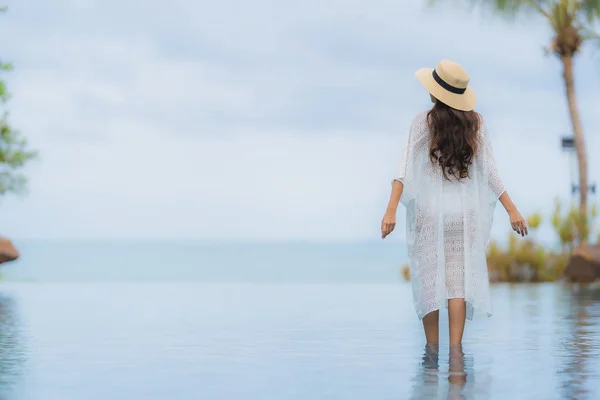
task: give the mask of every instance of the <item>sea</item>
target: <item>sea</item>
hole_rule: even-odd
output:
[[[402,278],[401,269],[408,261],[406,247],[402,242],[384,241],[346,243],[313,243],[307,242],[275,243],[213,243],[185,241],[62,241],[25,240],[14,242],[21,254],[21,259],[0,269],[4,281],[75,282],[190,282],[225,283],[396,283]]]
[[[235,243],[67,241],[15,241],[23,257],[3,266],[0,287],[0,400],[208,399],[223,400],[348,399],[600,399],[600,289],[563,284],[497,284],[492,286],[493,317],[476,314],[474,320],[467,322],[462,348],[448,346],[446,313],[442,310],[440,321],[441,342],[438,348],[425,347],[423,329],[414,311],[410,284],[403,280],[400,270],[407,260],[404,245],[393,242],[317,244],[313,243]]]

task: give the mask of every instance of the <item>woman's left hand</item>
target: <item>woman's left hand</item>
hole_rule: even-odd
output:
[[[383,240],[387,236],[394,230],[396,223],[396,217],[395,213],[389,212],[390,211],[386,212],[383,218],[381,226],[382,238]]]

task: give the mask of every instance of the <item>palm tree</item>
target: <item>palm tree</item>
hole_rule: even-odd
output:
[[[563,79],[572,126],[579,170],[580,210],[582,217],[587,217],[588,179],[588,167],[586,146],[575,93],[573,65],[575,56],[579,53],[584,42],[593,39],[598,40],[600,36],[593,30],[594,23],[600,21],[600,0],[473,0],[469,2],[491,7],[493,10],[507,16],[514,16],[522,12],[533,12],[546,19],[553,31],[553,37],[547,48],[547,53],[556,55],[561,61],[563,68]],[[441,0],[430,0],[430,3],[439,3]]]

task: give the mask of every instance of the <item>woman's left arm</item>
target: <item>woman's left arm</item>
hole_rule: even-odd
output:
[[[402,182],[398,180],[395,180],[392,185],[392,189],[388,205],[381,224],[382,239],[389,235],[394,229],[396,224],[396,219],[397,209],[403,190],[404,186]]]

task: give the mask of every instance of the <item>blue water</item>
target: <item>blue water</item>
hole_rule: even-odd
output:
[[[574,287],[560,284],[492,286],[494,314],[490,319],[478,314],[467,325],[463,349],[449,351],[447,340],[447,318],[443,312],[441,322],[442,343],[438,352],[425,352],[422,329],[413,309],[410,286],[399,277],[405,251],[399,243],[240,245],[182,243],[16,242],[24,257],[3,269],[4,282],[0,284],[0,398],[4,400],[135,399],[272,400],[299,399],[600,399],[600,289]]]
[[[398,282],[401,278],[401,268],[407,261],[405,244],[389,241],[332,244],[304,243],[257,244],[237,243],[212,244],[170,241],[161,242],[59,241],[29,241],[15,241],[22,255],[21,259],[2,268],[3,279],[9,281],[96,281],[153,281],[238,282],[327,283],[340,282],[371,283]]]
[[[450,356],[446,339],[447,319],[441,318],[442,341],[438,355],[424,353],[422,329],[410,304],[410,286],[403,284],[212,284],[174,283],[3,283],[0,310],[0,398],[7,400],[201,399],[205,400],[355,399],[596,399],[600,398],[600,291],[576,292],[560,285],[496,285],[492,291],[496,314],[490,319],[480,316],[468,323],[462,353]]]

